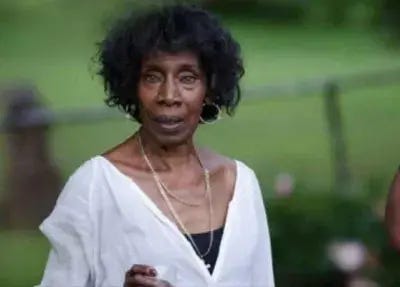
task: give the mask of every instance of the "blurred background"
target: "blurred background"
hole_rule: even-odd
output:
[[[255,169],[261,183],[269,216],[277,286],[365,286],[400,286],[400,257],[389,247],[382,223],[387,191],[399,163],[400,79],[400,0],[204,0],[197,3],[217,13],[241,44],[246,70],[242,84],[243,92],[242,102],[233,118],[227,116],[215,125],[201,126],[197,135],[199,143],[245,162]],[[171,3],[167,1],[90,0],[0,0],[0,260],[0,286],[16,287],[31,286],[40,281],[49,248],[47,241],[37,230],[37,226],[50,211],[65,180],[84,161],[118,143],[133,133],[139,127],[121,113],[105,108],[101,81],[96,75],[96,45],[113,19],[129,10]]]

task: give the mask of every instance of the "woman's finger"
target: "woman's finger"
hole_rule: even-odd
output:
[[[153,277],[151,277],[139,274],[136,274],[133,278],[133,280],[134,284],[138,284],[133,286],[135,286],[140,285],[138,286],[151,287],[158,287],[159,280],[157,278]]]
[[[125,281],[123,287],[148,287],[145,285],[143,285],[139,283],[138,282],[134,276],[129,276],[125,278]]]
[[[129,287],[173,287],[170,283],[164,280],[160,280],[154,277],[151,277],[139,274],[136,274],[136,275],[127,279],[124,286]]]
[[[126,276],[126,277],[135,275],[136,274],[140,274],[148,276],[154,277],[157,275],[157,271],[151,266],[139,264],[135,264],[127,271]]]

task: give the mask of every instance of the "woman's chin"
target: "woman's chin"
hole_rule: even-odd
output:
[[[161,131],[159,130],[155,131],[151,131],[152,136],[160,145],[165,146],[171,146],[180,145],[188,142],[192,140],[193,132],[190,131],[186,129],[166,129]]]

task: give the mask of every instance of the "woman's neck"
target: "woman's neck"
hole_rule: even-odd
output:
[[[194,164],[200,167],[201,165],[200,159],[198,157],[196,149],[192,138],[191,138],[184,142],[177,144],[163,145],[165,144],[160,143],[153,137],[145,131],[141,129],[135,136],[136,142],[139,146],[139,136],[141,141],[144,151],[147,156],[151,161],[154,168],[159,171],[183,171],[190,165]],[[140,152],[140,145],[139,150]]]

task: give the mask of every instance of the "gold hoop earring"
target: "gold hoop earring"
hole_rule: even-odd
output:
[[[136,105],[132,104],[129,107],[128,111],[125,112],[125,118],[129,120],[134,120],[134,118],[133,114],[135,114],[136,109]]]
[[[221,109],[217,104],[213,103],[209,104],[210,103],[204,103],[202,112],[200,116],[200,122],[206,124],[212,124],[216,122],[218,120],[222,118],[221,115]],[[206,120],[205,118],[206,116]]]

